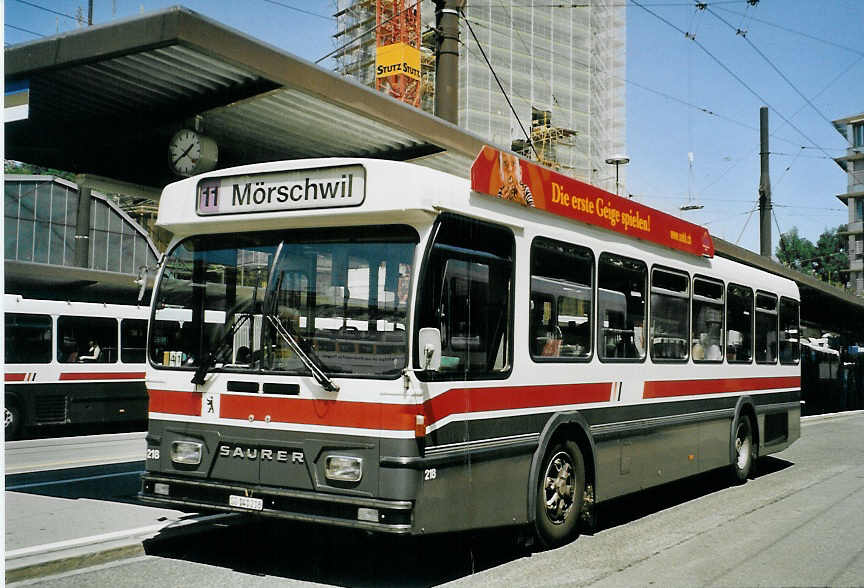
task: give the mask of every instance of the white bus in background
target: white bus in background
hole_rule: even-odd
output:
[[[472,181],[407,163],[358,159],[328,159],[267,163],[217,171],[167,186],[161,198],[158,225],[174,233],[153,297],[147,376],[150,399],[150,424],[141,498],[156,504],[200,510],[236,511],[389,533],[424,534],[485,527],[528,526],[547,547],[570,540],[594,503],[716,468],[727,468],[735,482],[746,480],[757,457],[782,450],[800,436],[799,293],[792,281],[713,255],[713,243],[705,229],[485,147],[472,168]],[[176,307],[185,311],[182,321],[168,315]]]
[[[81,424],[139,423],[143,426],[147,418],[147,395],[144,383],[148,308],[140,306],[32,299],[5,293],[3,303],[5,338],[5,398],[4,427],[6,440],[12,440],[49,426]]]

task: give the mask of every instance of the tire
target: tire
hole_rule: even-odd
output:
[[[745,415],[740,415],[735,423],[735,427],[733,439],[733,461],[732,466],[733,482],[740,484],[744,483],[753,472],[758,453],[753,432],[754,428],[751,418]]]
[[[4,415],[4,433],[6,442],[18,439],[21,432],[22,418],[22,414],[16,402],[7,397],[5,402]]]
[[[563,544],[577,536],[577,527],[584,501],[585,475],[583,456],[578,446],[572,441],[555,443],[545,456],[540,470],[536,488],[537,492],[535,524],[537,535],[542,546],[552,548]]]

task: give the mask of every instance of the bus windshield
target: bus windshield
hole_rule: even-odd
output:
[[[262,371],[306,376],[318,369],[327,374],[339,376],[396,377],[407,364],[407,314],[414,250],[419,237],[412,228],[401,226],[257,232],[196,236],[183,241],[168,254],[156,295],[150,333],[150,360],[158,366],[200,370]]]

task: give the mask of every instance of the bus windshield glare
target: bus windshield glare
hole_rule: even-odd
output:
[[[407,313],[413,257],[418,235],[412,228],[391,226],[354,228],[257,232],[198,236],[183,241],[166,257],[165,266],[156,294],[150,338],[150,359],[156,366],[197,369],[196,379],[210,369],[237,371],[262,371],[292,375],[309,375],[317,370],[335,376],[397,377],[407,364]]]

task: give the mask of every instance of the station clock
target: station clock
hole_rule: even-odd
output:
[[[218,159],[218,148],[216,142],[211,138],[203,135],[191,129],[182,129],[173,135],[169,143],[169,159],[171,170],[176,174],[182,176],[189,176],[214,169]]]

